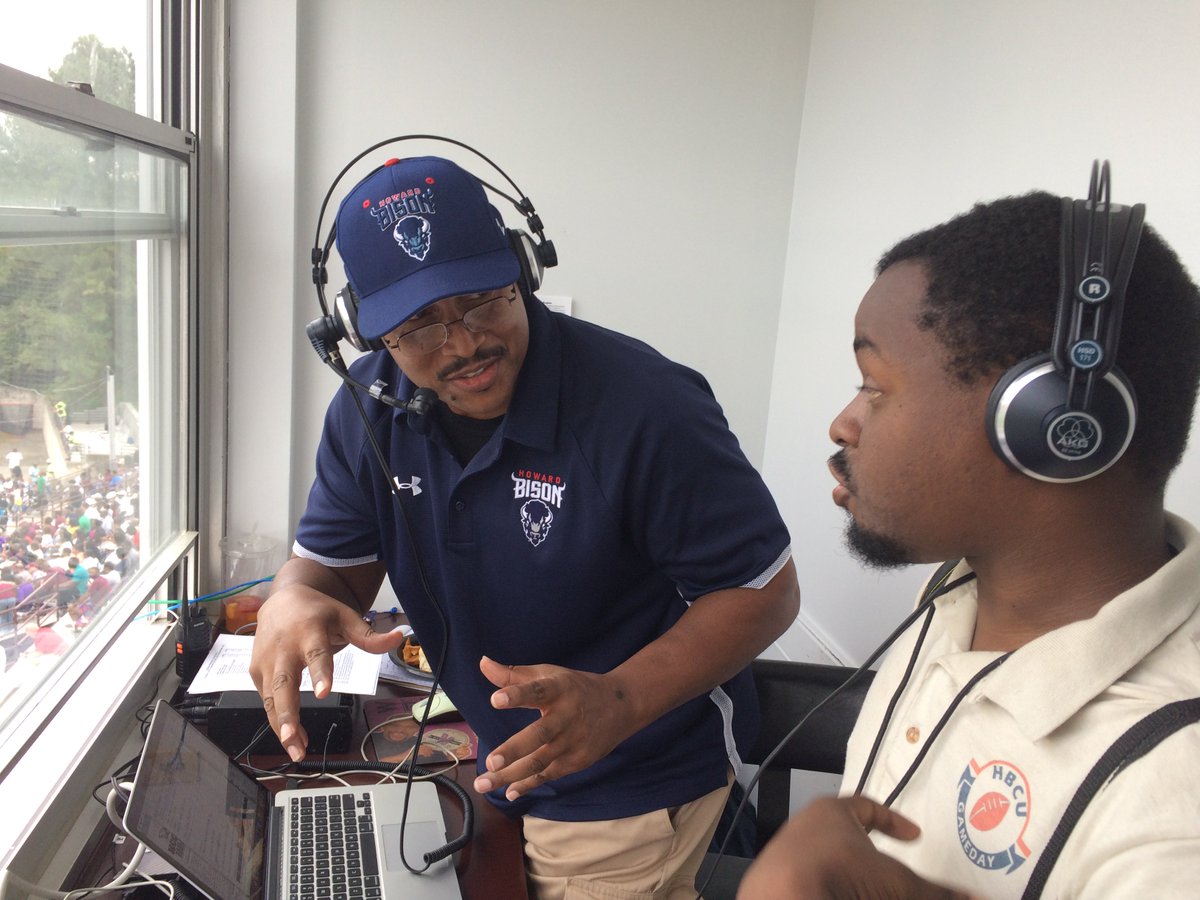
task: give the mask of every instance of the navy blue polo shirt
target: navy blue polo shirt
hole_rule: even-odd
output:
[[[529,349],[508,412],[490,439],[463,469],[434,419],[407,414],[363,396],[370,424],[400,484],[404,514],[390,493],[348,389],[339,390],[327,413],[313,487],[296,537],[296,553],[336,567],[384,559],[389,578],[432,664],[447,646],[442,622],[423,588],[413,545],[431,592],[444,609],[451,629],[443,685],[480,738],[480,759],[538,716],[536,710],[494,710],[487,699],[495,689],[478,671],[480,656],[515,665],[551,664],[603,674],[670,629],[694,599],[717,590],[766,582],[789,557],[789,536],[768,490],[741,450],[704,378],[629,337],[548,311],[537,301],[529,303]],[[758,710],[747,669],[711,694],[687,702],[618,746],[609,756],[583,771],[545,784],[511,804],[495,791],[488,798],[509,813],[578,821],[613,819],[679,805],[723,786],[734,745],[744,751],[756,735]],[[381,379],[405,399],[414,390],[387,353],[378,352],[357,359],[351,370],[362,384]]]

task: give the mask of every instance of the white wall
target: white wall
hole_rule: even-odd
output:
[[[294,524],[290,502],[293,476],[291,469],[295,353],[297,348],[294,304],[306,274],[295,239],[301,216],[296,204],[296,136],[302,127],[296,108],[296,12],[292,3],[274,2],[230,3],[226,10],[229,23],[229,247],[228,382],[226,533],[257,532],[280,542],[280,564]]]
[[[231,244],[236,263],[232,273],[229,531],[258,529],[289,543],[307,492],[323,409],[338,384],[303,340],[303,325],[318,313],[307,263],[321,198],[338,171],[360,150],[390,135],[420,132],[445,134],[476,146],[500,164],[534,200],[562,262],[547,274],[545,293],[572,296],[577,315],[645,339],[668,355],[705,372],[753,463],[762,461],[813,2],[712,0],[415,3],[382,0],[342,3],[260,0],[230,5],[232,53]],[[360,174],[389,156],[433,152],[454,157],[487,179],[486,166],[442,145],[409,143],[378,152]],[[522,224],[512,209],[505,208],[510,225]],[[350,175],[333,203],[354,184]]]
[[[1200,118],[1194,113],[1200,73],[1194,38],[1200,33],[1200,3],[1095,0],[881,3],[865,0],[819,0],[816,7],[771,401],[764,471],[790,521],[804,596],[802,620],[779,644],[794,659],[820,655],[804,625],[816,630],[841,658],[859,663],[907,611],[927,567],[883,575],[862,570],[839,546],[844,515],[830,501],[831,480],[823,463],[833,450],[826,428],[860,381],[851,350],[854,308],[871,281],[876,258],[897,240],[968,209],[973,202],[1040,188],[1072,197],[1084,194],[1093,157],[1112,159],[1114,201],[1147,203],[1147,218],[1181,255],[1194,276],[1200,274]],[[1168,506],[1194,519],[1200,518],[1200,448],[1193,448],[1169,489]]]
[[[879,254],[901,237],[965,210],[975,201],[1037,188],[1080,195],[1093,157],[1112,159],[1116,200],[1147,203],[1149,219],[1200,274],[1199,122],[1193,108],[1200,82],[1200,63],[1190,44],[1200,29],[1200,4],[1155,0],[981,0],[883,4],[866,0],[585,2],[332,3],[259,0],[232,4],[231,273],[230,531],[258,529],[289,543],[307,489],[322,410],[337,385],[302,340],[303,324],[317,313],[307,274],[317,206],[334,173],[360,149],[389,134],[432,130],[472,142],[506,168],[536,202],[564,262],[548,274],[546,292],[573,296],[579,315],[642,337],[708,375],[752,461],[760,462],[792,530],[804,599],[801,619],[772,655],[860,661],[906,610],[924,570],[881,575],[862,570],[841,548],[842,514],[831,505],[826,428],[859,379],[850,349],[853,313]],[[1200,451],[1192,451],[1168,493],[1171,507],[1200,520]]]

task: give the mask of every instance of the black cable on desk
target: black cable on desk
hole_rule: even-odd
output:
[[[408,770],[414,775],[426,778],[450,790],[460,801],[463,811],[463,827],[460,835],[441,847],[423,854],[423,860],[428,866],[453,854],[467,845],[473,836],[474,820],[474,808],[470,796],[462,786],[452,779],[419,766],[413,766]],[[377,771],[395,774],[395,765],[374,761],[331,761],[323,763],[305,761],[291,765],[293,769],[302,773],[320,774],[341,771]]]

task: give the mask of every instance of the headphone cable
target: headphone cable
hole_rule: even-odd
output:
[[[359,414],[374,454],[388,482],[389,490],[395,500],[405,527],[419,580],[423,591],[439,617],[443,633],[443,645],[430,690],[431,698],[440,685],[451,639],[451,627],[449,619],[429,583],[416,541],[413,527],[398,487],[398,478],[393,474],[364,407],[357,388],[348,382],[347,387]],[[406,869],[416,874],[426,871],[432,863],[454,852],[470,840],[470,831],[465,828],[462,842],[438,856],[425,854],[425,869],[415,869],[407,860],[404,850],[404,837],[414,774],[417,770],[416,764],[429,715],[428,703],[424,714],[418,721],[418,728],[408,766],[401,822],[400,847],[401,860]],[[470,805],[470,797],[463,792],[468,809]]]
[[[934,600],[975,577],[974,573],[969,573],[948,584],[947,580],[958,561],[953,565],[948,564],[944,571],[936,572],[916,607],[868,657],[865,661],[840,684],[812,707],[800,719],[763,759],[754,775],[746,785],[743,797],[730,820],[725,837],[718,849],[714,862],[698,892],[698,900],[702,900],[704,891],[708,886],[725,853],[734,832],[734,827],[747,805],[752,791],[760,779],[763,772],[787,744],[791,742],[811,717],[856,682],[905,631],[927,610],[932,613]]]

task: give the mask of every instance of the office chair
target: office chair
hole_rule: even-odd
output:
[[[755,853],[760,850],[789,817],[792,769],[837,774],[844,770],[846,745],[874,673],[869,670],[840,695],[816,713],[762,771],[758,782],[757,813],[755,821]],[[855,670],[849,667],[760,659],[751,663],[761,710],[761,725],[757,741],[743,761],[758,766],[809,710],[844,682]],[[724,900],[735,897],[739,881],[753,859],[727,855],[720,859],[715,873],[704,892],[704,900]],[[696,879],[697,889],[703,884],[717,857],[710,852],[702,865]]]

